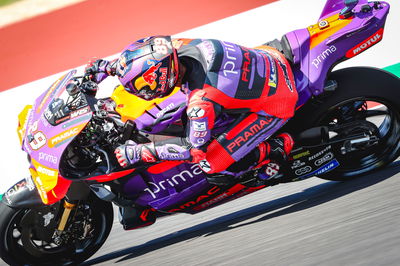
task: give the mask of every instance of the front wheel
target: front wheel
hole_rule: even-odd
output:
[[[327,173],[317,176],[324,179],[340,181],[351,179],[381,168],[394,161],[400,154],[400,79],[385,71],[373,68],[349,68],[333,72],[329,78],[339,83],[336,91],[306,105],[299,113],[299,117],[308,118],[308,122],[302,121],[302,126],[309,127],[324,126],[330,128],[330,140],[341,139],[358,139],[348,143],[347,148],[344,144],[335,154],[336,158],[340,165],[335,169]]]
[[[108,236],[112,227],[113,217],[113,209],[111,203],[102,201],[91,195],[87,201],[81,202],[75,207],[71,213],[64,231],[60,233],[56,230],[64,209],[59,202],[51,206],[34,209],[14,209],[0,202],[0,254],[2,259],[10,265],[74,265],[84,261],[94,254],[102,245]]]

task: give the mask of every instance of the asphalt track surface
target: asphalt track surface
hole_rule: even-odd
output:
[[[396,162],[380,171],[346,182],[336,182],[313,178],[303,181],[271,187],[218,207],[195,215],[181,214],[161,219],[151,227],[126,232],[121,228],[116,219],[111,235],[101,250],[84,265],[372,265],[399,265],[400,257],[400,162]]]

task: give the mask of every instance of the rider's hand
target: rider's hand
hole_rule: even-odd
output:
[[[95,59],[90,60],[86,66],[85,69],[85,74],[84,74],[87,79],[94,82],[99,83],[103,80],[109,75],[112,75],[110,67],[110,62],[106,60],[101,59],[97,59],[93,58]]]
[[[141,160],[141,156],[140,145],[138,145],[134,142],[130,140],[128,140],[125,144],[118,147],[114,152],[119,163],[122,167],[126,167],[130,165],[134,164]]]

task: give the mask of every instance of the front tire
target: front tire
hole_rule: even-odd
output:
[[[79,203],[75,213],[71,215],[66,227],[66,231],[68,235],[64,235],[62,242],[48,240],[50,239],[43,240],[40,236],[47,235],[51,237],[54,233],[54,230],[57,226],[42,224],[36,221],[45,214],[56,219],[61,216],[63,208],[58,208],[57,204],[43,209],[14,209],[0,202],[0,254],[2,259],[10,265],[74,265],[83,262],[95,253],[103,244],[109,235],[113,221],[113,209],[111,203],[102,201],[91,195],[87,201]],[[44,232],[43,228],[49,228],[50,232]],[[82,234],[86,230],[91,232],[85,232],[85,238]]]
[[[338,133],[340,137],[344,137],[369,131],[375,131],[374,133],[379,136],[378,144],[344,154],[337,153],[336,156],[340,164],[337,168],[325,174],[317,176],[329,180],[342,181],[351,179],[379,169],[396,160],[400,153],[400,79],[390,73],[379,69],[362,67],[354,67],[333,72],[328,79],[336,81],[338,85],[337,89],[330,95],[324,95],[306,105],[295,115],[303,121],[295,120],[291,127],[296,130],[322,126],[334,127],[353,123],[364,126],[364,129],[356,126]],[[371,110],[371,104],[380,105],[379,109]]]

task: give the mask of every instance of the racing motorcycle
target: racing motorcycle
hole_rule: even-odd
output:
[[[0,256],[8,264],[45,264],[52,265],[80,263],[92,256],[104,243],[110,232],[113,221],[113,204],[120,207],[141,208],[146,210],[140,218],[145,222],[150,212],[157,217],[183,212],[193,214],[276,184],[302,180],[314,176],[330,180],[348,180],[377,170],[394,161],[400,155],[400,79],[385,71],[368,67],[355,67],[332,71],[335,65],[360,54],[382,40],[385,21],[390,8],[387,2],[360,0],[328,0],[316,25],[286,33],[280,41],[275,40],[267,44],[282,52],[292,65],[299,96],[296,114],[280,132],[288,132],[295,137],[296,145],[287,163],[281,167],[272,163],[234,178],[221,176],[207,176],[197,165],[182,161],[171,161],[121,168],[113,155],[113,149],[129,140],[144,144],[156,135],[181,136],[185,125],[185,95],[177,88],[167,97],[146,102],[126,92],[123,87],[117,87],[110,98],[97,99],[94,92],[96,84],[76,75],[76,71],[71,71],[59,79],[36,100],[33,106],[26,106],[19,116],[18,132],[23,150],[28,154],[30,176],[18,182],[3,195],[0,205]],[[229,118],[221,118],[216,125],[216,129],[225,129],[229,123]]]

